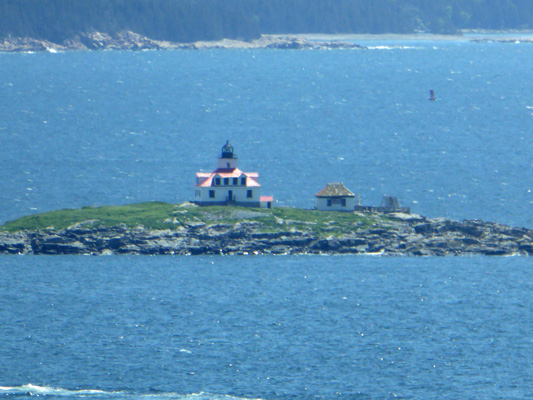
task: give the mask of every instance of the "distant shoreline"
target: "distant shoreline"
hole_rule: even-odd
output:
[[[0,39],[0,52],[51,52],[101,50],[131,50],[135,51],[150,50],[201,50],[224,49],[286,49],[290,50],[317,49],[361,49],[365,47],[355,43],[335,40],[312,40],[293,35],[263,35],[259,38],[249,41],[226,39],[215,41],[200,41],[189,43],[184,43],[156,40],[128,31],[123,31],[112,35],[99,32],[83,33],[61,43],[55,43],[45,40],[39,40],[31,38],[21,38],[13,37]]]
[[[446,42],[459,41],[464,42],[533,43],[533,31],[465,31],[461,34],[455,35],[449,35],[422,33],[404,34],[319,34],[315,33],[303,34],[289,34],[263,35],[259,38],[249,41],[226,39],[215,41],[203,41],[184,43],[156,40],[128,31],[123,31],[112,35],[99,32],[83,33],[61,43],[56,43],[45,40],[30,38],[12,37],[0,39],[0,52],[51,52],[101,50],[182,50],[186,49],[199,50],[226,49],[286,49],[290,50],[351,49],[362,49],[367,48],[359,43],[367,42],[400,41],[441,41]]]
[[[499,31],[477,30],[465,30],[458,34],[451,35],[424,33],[398,34],[390,33],[380,34],[293,34],[292,36],[309,40],[332,41],[330,40],[367,42],[368,41],[453,41],[474,42],[483,41],[506,42],[514,41],[533,42],[533,31]]]

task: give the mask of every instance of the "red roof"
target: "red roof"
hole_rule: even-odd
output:
[[[220,168],[212,172],[197,172],[196,175],[200,183],[196,184],[196,186],[205,187],[209,187],[213,186],[212,182],[215,177],[226,178],[240,178],[246,175],[246,187],[258,187],[261,185],[257,182],[258,176],[258,172],[244,172],[237,168],[233,169],[224,168]]]

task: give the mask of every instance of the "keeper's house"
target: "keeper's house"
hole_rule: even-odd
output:
[[[320,191],[315,196],[315,209],[322,211],[340,211],[353,212],[356,202],[356,196],[341,183],[328,183],[327,186]]]
[[[197,181],[195,188],[195,203],[201,206],[226,205],[232,205],[250,207],[272,208],[273,196],[260,196],[261,185],[258,182],[258,172],[244,172],[237,168],[237,163],[238,159],[234,152],[233,148],[228,141],[222,148],[221,156],[218,160],[218,166],[216,170],[212,172],[196,172]]]

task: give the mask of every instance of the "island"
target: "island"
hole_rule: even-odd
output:
[[[476,255],[499,256],[533,256],[533,230],[474,220],[457,221],[444,218],[428,218],[419,215],[400,213],[326,211],[280,207],[270,209],[233,206],[198,206],[191,203],[173,204],[161,202],[150,202],[119,206],[88,207],[54,211],[23,217],[0,225],[0,254],[69,255],[313,255],[335,255],[348,254],[398,256],[461,256]]]

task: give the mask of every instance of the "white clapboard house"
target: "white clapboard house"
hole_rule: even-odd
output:
[[[261,187],[258,181],[258,172],[243,172],[237,166],[238,159],[233,148],[228,141],[222,148],[221,156],[218,159],[217,169],[211,172],[196,172],[197,181],[195,187],[195,198],[194,203],[202,206],[217,205],[231,205],[253,207],[272,208],[273,197],[260,195]]]

